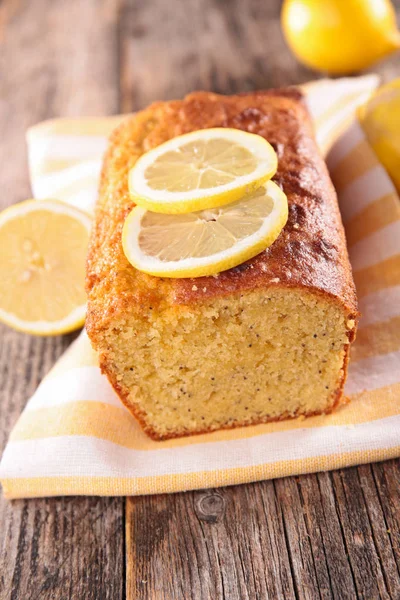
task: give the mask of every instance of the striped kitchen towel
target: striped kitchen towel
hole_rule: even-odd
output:
[[[400,456],[400,204],[393,185],[369,146],[354,116],[356,107],[365,101],[378,82],[375,75],[359,78],[316,82],[305,86],[309,106],[315,122],[318,141],[324,152],[339,196],[362,314],[357,341],[353,348],[346,391],[352,401],[331,415],[268,424],[161,442],[149,439],[121,403],[98,368],[97,358],[83,332],[40,385],[13,429],[0,466],[0,475],[5,495],[9,498],[77,494],[115,495],[150,494],[235,484],[276,477],[331,469]],[[29,158],[33,191],[37,198],[51,197],[61,199],[91,211],[95,200],[102,155],[107,144],[106,137],[122,117],[99,119],[54,120],[34,127],[28,132]]]

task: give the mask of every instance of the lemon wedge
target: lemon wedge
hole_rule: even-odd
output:
[[[179,215],[169,215],[151,212],[138,206],[133,209],[125,221],[122,237],[123,248],[127,258],[132,265],[139,270],[155,276],[172,278],[195,277],[215,274],[238,265],[260,253],[274,242],[286,223],[288,215],[287,197],[275,183],[269,181],[254,192],[239,200],[225,206]]]
[[[282,27],[287,43],[299,61],[311,68],[332,74],[350,74],[368,67],[400,47],[400,35],[397,29],[396,14],[393,6],[389,0],[284,0],[281,17]]]
[[[28,200],[10,207],[0,214],[0,320],[17,330],[38,335],[54,335],[71,331],[82,326],[85,318],[86,299],[84,288],[85,259],[91,221],[89,216],[75,208],[54,200]]]
[[[400,193],[400,79],[396,79],[379,88],[366,105],[360,108],[358,113],[361,124],[373,149],[391,177],[396,188]]]
[[[201,130],[176,137],[151,150],[139,158],[129,174],[129,190],[134,203],[153,212],[171,214],[186,213],[228,204],[255,190],[275,174],[277,167],[277,156],[272,146],[260,136],[235,129],[223,128],[214,128]]]

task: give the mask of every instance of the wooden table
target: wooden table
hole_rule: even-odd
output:
[[[0,596],[1,600],[128,599],[180,600],[349,599],[400,598],[400,462],[390,462],[222,489],[153,497],[125,498],[76,497],[7,502],[0,498]],[[0,119],[1,131],[0,158],[1,204],[5,206],[30,196],[24,136],[27,127],[43,119],[58,116],[99,115],[136,110],[154,100],[180,97],[191,90],[203,89],[229,93],[296,83],[315,78],[315,74],[299,66],[284,44],[279,25],[280,2],[265,0],[234,1],[200,0],[4,0],[0,5]],[[0,444],[2,448],[29,395],[75,336],[38,339],[0,328]],[[400,75],[400,60],[398,56],[378,66],[385,79]]]

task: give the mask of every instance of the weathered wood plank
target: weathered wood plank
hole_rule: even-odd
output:
[[[281,31],[278,16],[280,3],[261,0],[219,2],[211,0],[186,0],[184,10],[177,4],[156,0],[144,3],[137,0],[126,0],[121,21],[121,101],[124,112],[140,109],[152,101],[178,98],[196,89],[209,90],[224,93],[233,93],[303,82],[316,77],[314,73],[300,66],[287,49]]]
[[[318,530],[311,534],[305,518],[299,489],[295,478],[276,480],[275,485],[277,492],[278,501],[282,511],[286,535],[298,598],[311,599],[315,596],[315,590],[319,590],[321,598],[332,598],[331,589],[326,565],[320,560],[321,546],[318,536]],[[315,476],[310,476],[309,480],[315,482]],[[312,545],[311,539],[316,540]]]
[[[296,598],[293,586],[291,568],[285,539],[282,515],[272,481],[260,484],[163,496],[128,499],[126,515],[127,565],[127,599],[166,599],[170,600],[186,598],[203,599],[251,600],[255,598],[288,600]]]
[[[362,598],[391,598],[386,582],[385,574],[386,570],[390,573],[393,565],[381,563],[375,543],[362,486],[359,475],[363,472],[362,468],[353,468],[332,473],[332,478],[337,505],[345,542],[358,594]],[[369,512],[379,512],[379,502],[374,494],[369,493]],[[364,477],[364,487],[366,487],[365,475]],[[381,540],[382,545],[385,540]]]
[[[11,505],[5,531],[5,543],[1,576],[0,598],[15,599],[67,599],[83,598],[93,600],[101,598],[113,599],[123,598],[123,546],[121,542],[123,527],[123,516],[120,498],[59,498],[15,502]]]
[[[387,461],[389,462],[374,464],[371,466],[373,476],[376,486],[383,514],[385,520],[386,530],[389,535],[397,568],[400,574],[400,473],[400,461]]]
[[[332,596],[338,599],[353,599],[356,595],[355,586],[342,534],[340,520],[336,510],[335,499],[329,473],[321,473],[316,476],[299,477],[299,485],[304,504],[304,511],[308,526],[308,530],[313,532],[311,543],[313,547],[313,554],[317,557],[317,561],[326,562]]]
[[[385,503],[381,501],[373,473],[372,465],[363,465],[358,468],[358,476],[360,481],[373,540],[378,557],[385,583],[385,587],[388,593],[391,598],[400,598],[400,581],[398,568],[392,544],[392,540],[385,517],[383,507]],[[394,495],[393,500],[397,499]]]
[[[240,600],[257,598],[274,599],[335,599],[339,600],[399,598],[400,579],[397,565],[400,521],[398,481],[400,477],[399,461],[391,461],[380,465],[367,466],[339,471],[220,489],[150,497],[127,499],[126,526],[127,576],[127,596],[128,600],[162,598],[174,600],[179,598]],[[377,471],[378,484],[372,474],[372,468]]]
[[[65,3],[61,0],[9,1],[0,5],[0,129],[2,133],[0,155],[1,207],[24,199],[30,196],[25,146],[25,131],[28,126],[45,118],[61,115],[104,114],[118,111],[118,89],[115,83],[118,77],[117,27],[118,3],[113,0],[73,0]],[[16,600],[84,598],[91,599],[108,598],[117,600],[123,596],[124,499],[72,498],[8,502],[0,497],[0,598]],[[13,332],[5,327],[0,328],[0,449],[4,447],[8,435],[26,401],[50,367],[72,340],[73,336],[39,339]]]

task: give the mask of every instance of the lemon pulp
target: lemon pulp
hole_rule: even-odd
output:
[[[90,217],[76,209],[55,201],[39,201],[31,200],[11,207],[0,214],[0,319],[20,330],[38,334],[53,334],[71,330],[83,325],[86,298],[84,289],[85,263],[90,223]]]
[[[254,190],[274,175],[277,167],[276,153],[270,144],[260,136],[235,129],[216,128],[197,131],[174,138],[149,151],[139,159],[129,174],[129,191],[136,204],[153,211],[168,214],[184,213],[227,204]]]
[[[269,182],[245,197],[226,206],[186,214],[170,215],[150,212],[140,207],[135,207],[128,217],[124,225],[122,240],[125,254],[133,266],[147,273],[163,277],[193,277],[214,274],[233,267],[256,255],[274,242],[287,221],[288,209],[286,196],[275,183]]]
[[[213,138],[209,140],[201,140],[197,142],[190,142],[159,156],[145,171],[145,178],[151,182],[151,187],[155,190],[164,190],[175,192],[207,189],[231,183],[238,177],[249,174],[254,171],[257,165],[257,160],[249,150],[239,145],[220,138]]]

